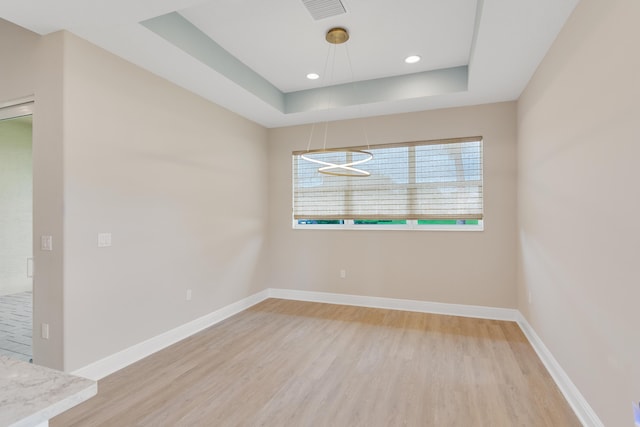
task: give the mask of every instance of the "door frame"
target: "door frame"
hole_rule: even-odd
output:
[[[33,117],[34,109],[34,97],[32,96],[1,103],[0,104],[0,121],[9,120],[22,117],[29,116],[29,115]],[[35,286],[33,262],[33,253],[35,250],[33,239],[32,240],[31,270],[32,286],[32,307],[35,308],[35,304],[33,304],[33,291]],[[32,312],[32,332],[31,355],[31,362],[33,359],[33,349],[34,333],[35,329],[34,324],[34,312]],[[33,233],[33,221],[32,223],[32,235]],[[33,207],[32,209],[32,218],[33,216]]]

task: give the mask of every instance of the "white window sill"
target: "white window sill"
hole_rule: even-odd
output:
[[[343,224],[299,224],[293,223],[292,228],[295,230],[335,230],[378,231],[449,231],[460,232],[469,231],[473,232],[484,231],[484,224],[474,225],[413,225],[409,224],[403,225],[385,225]]]

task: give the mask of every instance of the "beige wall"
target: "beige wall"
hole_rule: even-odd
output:
[[[63,254],[64,250],[63,227],[63,120],[63,61],[64,45],[62,32],[43,37],[38,41],[37,52],[37,71],[35,86],[35,100],[33,120],[33,176],[34,258],[35,264],[33,322],[34,326],[33,349],[34,362],[59,369],[63,369]],[[40,237],[44,235],[52,236],[53,251],[40,251]],[[50,338],[45,340],[40,335],[40,326],[44,323],[49,324]]]
[[[40,37],[36,34],[0,18],[0,53],[2,60],[0,68],[0,104],[16,99],[33,95],[38,66],[36,48]]]
[[[516,219],[516,106],[514,102],[371,118],[364,122],[371,144],[470,136],[484,136],[485,232],[407,231],[293,230],[291,226],[291,152],[306,148],[311,126],[300,126],[270,130],[269,137],[270,262],[271,272],[269,283],[271,287],[499,307],[515,307]],[[362,145],[362,120],[330,123],[329,132],[332,146]],[[340,269],[346,269],[346,279],[340,279]],[[319,148],[322,142],[314,141],[313,148]]]
[[[0,295],[10,294],[32,290],[32,280],[27,274],[27,259],[32,257],[32,149],[31,145],[32,137],[31,116],[0,121]]]
[[[53,252],[33,251],[35,268],[33,283],[34,299],[34,322],[36,333],[33,340],[34,362],[59,369],[63,368],[62,305],[63,281],[62,258],[63,249],[62,230],[63,197],[62,188],[62,84],[63,40],[59,33],[43,37],[0,19],[0,56],[2,63],[0,70],[0,104],[35,96],[33,126],[32,157],[33,171],[33,226],[34,248],[39,247],[39,235],[53,235]],[[50,337],[47,341],[39,338],[39,326],[42,322],[50,325]]]
[[[61,32],[41,37],[1,20],[0,25],[0,56],[13,67],[0,81],[0,103],[34,94],[33,158],[34,176],[34,237],[38,243],[40,235],[53,235],[53,252],[35,251],[36,274],[34,280],[34,358],[36,363],[71,371],[220,308],[263,289],[262,253],[267,216],[266,130],[132,65],[68,33]],[[97,249],[98,232],[112,232],[113,247]],[[40,323],[50,324],[50,340],[43,340],[38,336]],[[186,302],[186,289],[192,289],[192,301]]]
[[[267,199],[266,172],[266,129],[181,89],[70,34],[65,34],[64,182],[65,200],[64,308],[65,370],[73,370],[223,307],[263,289],[259,267],[265,236]],[[113,247],[97,248],[97,233],[112,232]],[[186,301],[187,289],[192,289],[192,301]]]
[[[640,400],[640,336],[638,332],[640,223],[637,218],[640,207],[637,172],[640,158],[640,57],[638,53],[640,3],[636,0],[582,0],[529,84],[518,105],[519,147],[519,241],[518,306],[607,427],[632,425],[631,402]]]
[[[53,252],[36,251],[35,323],[51,323],[51,340],[34,339],[36,362],[71,371],[269,286],[273,287],[490,306],[519,307],[606,425],[630,425],[630,401],[640,397],[639,346],[635,325],[640,289],[636,284],[639,226],[634,215],[640,206],[633,173],[640,150],[638,56],[633,54],[640,35],[634,20],[640,13],[637,0],[582,1],[516,106],[507,103],[379,117],[365,120],[372,144],[477,135],[485,139],[485,232],[327,231],[291,229],[291,151],[306,148],[309,126],[266,130],[182,90],[71,35],[59,33],[41,37],[0,20],[0,55],[8,66],[0,68],[0,102],[35,94],[33,153],[34,171],[34,235],[54,235]],[[360,144],[361,121],[345,121],[330,125],[334,146]],[[113,232],[113,247],[97,249],[97,232]],[[516,138],[518,175],[518,212],[516,216]],[[185,302],[186,289],[193,289],[193,301]],[[339,279],[339,269],[347,269],[347,279]]]

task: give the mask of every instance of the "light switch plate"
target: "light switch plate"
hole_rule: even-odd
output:
[[[52,236],[48,235],[42,235],[41,238],[41,250],[46,251],[52,251]]]
[[[98,236],[98,247],[110,247],[112,244],[112,237],[111,233],[99,233]]]

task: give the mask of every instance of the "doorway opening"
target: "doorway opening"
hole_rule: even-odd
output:
[[[32,119],[33,101],[0,108],[0,354],[24,361],[32,361],[33,311],[33,178],[32,153]]]

